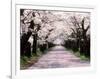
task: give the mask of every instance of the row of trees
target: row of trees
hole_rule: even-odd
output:
[[[65,44],[65,47],[68,48],[70,48],[76,51],[80,51],[80,53],[86,55],[86,56],[90,56],[90,35],[89,31],[90,27],[89,16],[84,16],[83,14],[80,18],[80,16],[73,15],[72,16],[72,13],[63,12],[65,13],[60,13],[60,15],[56,14],[58,12],[48,11],[44,11],[46,10],[41,11],[37,10],[33,10],[21,9],[20,12],[20,21],[21,27],[20,42],[21,40],[20,46],[21,56],[24,56],[31,57],[32,53],[33,54],[37,55],[37,49],[38,49],[42,52],[43,52],[47,49],[53,46],[57,42],[54,42],[58,39],[60,39],[64,42],[62,44],[66,43]],[[29,39],[32,39],[30,42]],[[69,15],[70,13],[71,15]]]
[[[81,55],[82,54],[86,56],[90,57],[90,32],[89,34],[90,26],[90,22],[88,21],[90,21],[89,17],[85,16],[87,17],[82,17],[79,21],[78,18],[76,16],[72,16],[71,18],[70,16],[71,24],[75,27],[71,28],[72,32],[70,36],[69,37],[69,38],[66,42],[65,46],[68,48],[70,48],[74,50],[75,51],[79,51]]]
[[[55,44],[53,44],[48,41],[47,40],[48,37],[54,28],[52,28],[49,24],[53,21],[49,21],[48,17],[46,15],[46,11],[29,10],[22,9],[20,10],[21,22],[21,35],[20,39],[21,37],[20,42],[21,42],[20,44],[21,56],[24,56],[31,57],[32,54],[37,55],[37,49],[42,50],[40,51],[44,52],[44,50],[48,49],[48,48],[53,46]],[[30,37],[32,38],[32,41],[29,41]]]

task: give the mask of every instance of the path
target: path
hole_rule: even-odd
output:
[[[28,68],[30,69],[34,69],[47,68],[61,68],[76,67],[89,66],[89,61],[84,61],[77,57],[72,53],[72,51],[67,50],[62,46],[56,46],[52,48],[51,47],[50,51],[49,51],[38,60],[39,61],[32,66]]]

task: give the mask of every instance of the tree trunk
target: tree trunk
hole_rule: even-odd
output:
[[[22,57],[25,53],[26,49],[25,48],[29,38],[31,36],[32,32],[28,32],[27,34],[23,34],[21,38],[20,49],[21,55]]]
[[[37,55],[36,50],[37,52],[37,34],[34,34],[33,37],[33,51],[32,52],[36,55]]]
[[[49,45],[47,41],[47,45],[46,49],[50,48],[49,47]]]
[[[26,55],[29,59],[31,56],[31,43],[29,42],[28,41],[25,47],[25,57]]]

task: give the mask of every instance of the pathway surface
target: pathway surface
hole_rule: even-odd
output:
[[[51,48],[48,52],[39,59],[37,63],[36,63],[30,67],[28,68],[31,69],[36,69],[51,68],[61,68],[76,67],[82,67],[89,66],[90,65],[89,61],[84,61],[77,57],[72,53],[72,51],[67,50],[62,46],[56,46],[52,48]]]

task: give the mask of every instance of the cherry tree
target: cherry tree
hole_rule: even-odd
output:
[[[77,40],[77,43],[79,43],[78,41],[84,40],[88,39],[89,35],[89,34],[87,36],[87,32],[88,34],[89,32],[90,25],[89,20],[90,20],[88,15],[83,14],[79,13],[71,12],[55,11],[40,10],[26,9],[21,9],[20,16],[21,14],[20,20],[21,30],[20,34],[21,38],[21,53],[23,53],[25,49],[32,47],[32,52],[36,54],[36,52],[37,48],[41,48],[48,49],[50,44],[58,44],[57,41],[59,41],[59,43],[63,44],[69,39],[73,39]],[[30,47],[28,47],[26,48],[26,45]],[[30,44],[31,42],[31,45]],[[79,44],[78,45],[79,47]]]
[[[39,12],[38,11],[30,10],[25,9],[24,11],[22,8],[20,15],[21,13],[21,33],[20,31],[21,35],[21,55],[25,54],[23,53],[28,53],[29,57],[31,54],[31,52],[27,52],[24,50],[27,50],[26,46],[28,46],[27,44],[29,44],[28,39],[29,41],[30,36],[33,36],[33,47],[32,51],[36,54],[37,40],[37,33],[40,29],[41,25],[41,20],[39,16]],[[28,48],[29,51],[30,45]]]
[[[70,22],[71,20],[70,24],[71,23],[73,27],[71,28],[72,32],[71,34],[71,38],[75,38],[77,43],[77,48],[79,48],[79,50],[82,54],[83,52],[89,55],[90,51],[89,52],[90,48],[90,42],[89,44],[90,40],[90,37],[89,39],[90,35],[90,14],[89,13],[85,13],[83,14],[77,14],[73,16],[70,17]]]

